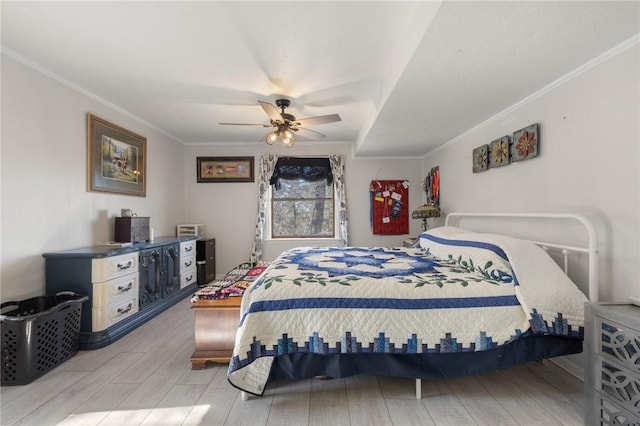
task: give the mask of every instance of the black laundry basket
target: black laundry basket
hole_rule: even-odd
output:
[[[72,292],[61,292],[56,294],[33,298],[17,302],[7,302],[0,305],[0,325],[2,366],[1,371],[1,386],[27,384],[43,375],[71,357],[78,351],[82,303],[88,300],[88,296]]]

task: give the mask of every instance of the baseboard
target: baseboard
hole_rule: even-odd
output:
[[[579,380],[583,382],[585,381],[584,368],[580,365],[567,357],[557,357],[548,360],[567,372]]]

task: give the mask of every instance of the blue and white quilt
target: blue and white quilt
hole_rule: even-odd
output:
[[[452,227],[435,228],[421,235],[421,248],[296,248],[283,253],[243,295],[241,317],[228,375],[229,381],[238,388],[257,395],[263,393],[274,357],[297,352],[329,355],[352,352],[393,354],[471,352],[494,348],[529,334],[553,334],[582,339],[583,307],[587,299],[542,249],[528,242],[502,236],[473,233]]]

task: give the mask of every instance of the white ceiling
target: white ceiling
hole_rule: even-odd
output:
[[[267,130],[261,127],[221,126],[218,122],[269,123],[257,100],[273,102],[283,96],[292,100],[289,112],[299,118],[338,113],[344,121],[310,127],[327,135],[326,140],[353,143],[356,156],[421,156],[509,107],[640,32],[640,1],[535,2],[435,1],[410,2],[374,1],[179,2],[13,2],[1,1],[2,52],[57,77],[133,114],[183,143],[253,143],[261,141]],[[321,143],[298,138],[297,143]]]

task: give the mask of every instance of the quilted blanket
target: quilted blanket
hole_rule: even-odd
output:
[[[227,299],[230,297],[241,297],[246,289],[260,276],[268,266],[268,262],[260,262],[256,264],[244,263],[239,265],[225,274],[223,278],[214,281],[198,289],[192,297],[191,302],[195,303],[199,300],[214,300]]]
[[[422,234],[420,248],[297,248],[285,252],[269,266],[244,294],[233,356],[229,365],[228,380],[237,388],[259,395],[263,393],[274,357],[294,353],[311,353],[325,355],[351,353],[421,354],[481,351],[503,345],[533,333],[560,335],[582,339],[582,309],[586,298],[542,250],[529,242],[484,234],[470,234],[457,228],[447,227]]]

